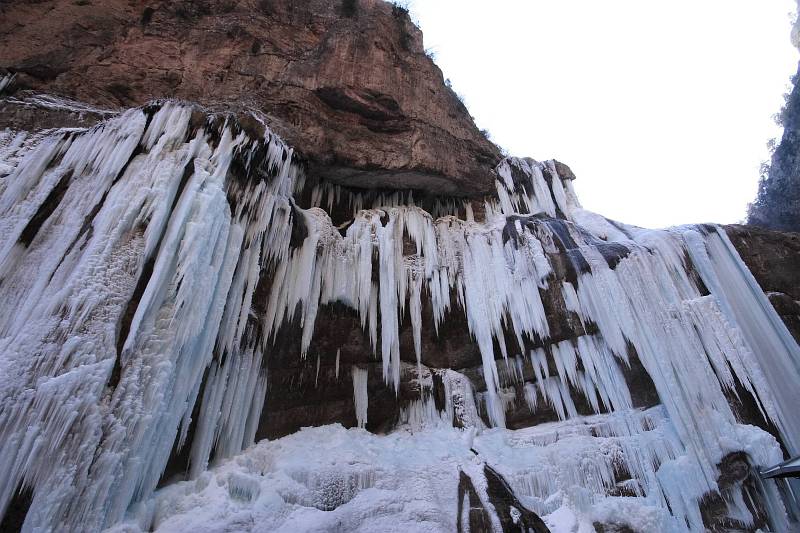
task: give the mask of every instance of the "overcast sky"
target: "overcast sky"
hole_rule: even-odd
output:
[[[575,187],[584,206],[614,219],[647,227],[709,221],[727,223],[743,220],[747,204],[755,195],[761,162],[768,159],[767,141],[781,133],[771,117],[779,111],[799,54],[789,41],[793,0],[411,0],[409,8],[425,34],[425,46],[435,53],[435,61],[465,100],[479,127],[489,129],[493,140],[512,154],[542,160],[555,158],[569,165],[577,176]]]

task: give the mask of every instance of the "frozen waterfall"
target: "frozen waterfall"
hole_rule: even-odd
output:
[[[409,475],[430,476],[433,484],[453,481],[453,498],[460,470],[471,476],[482,498],[474,461],[482,460],[504,475],[521,501],[556,524],[561,517],[628,515],[663,531],[703,531],[700,500],[718,491],[719,463],[731,453],[744,452],[752,465],[770,466],[800,453],[800,349],[719,226],[696,226],[654,231],[613,223],[580,207],[570,180],[560,176],[554,163],[507,157],[496,169],[497,195],[483,200],[439,199],[432,208],[416,204],[412,192],[362,193],[307,179],[290,149],[262,123],[257,135],[230,117],[209,116],[184,103],[162,102],[116,115],[92,128],[0,133],[0,476],[0,517],[19,490],[33,491],[25,531],[99,530],[121,524],[145,529],[162,523],[175,525],[191,505],[180,498],[230,498],[242,507],[259,501],[281,519],[304,502],[321,512],[357,503],[363,491],[414,492]],[[397,391],[401,380],[400,328],[405,319],[410,323],[420,388],[435,377],[444,383],[445,407],[439,410],[428,395],[404,407],[397,431],[383,437],[335,426],[303,430],[320,442],[290,436],[295,452],[313,455],[304,467],[280,441],[253,446],[264,405],[271,351],[280,327],[298,318],[304,359],[320,309],[335,302],[353,309],[382,369],[381,382]],[[438,328],[454,313],[462,313],[481,356],[485,390],[476,393],[469,379],[453,370],[423,368],[422,328]],[[786,482],[764,480],[761,496],[740,485],[725,490],[729,514],[747,526],[755,521],[746,501],[759,497],[769,502],[771,527],[779,532],[798,519]],[[533,413],[546,404],[561,421],[517,430],[504,430],[514,383],[523,384],[524,402]],[[645,410],[635,408],[624,371],[636,356],[654,384],[661,404]],[[555,338],[542,294],[551,290],[582,331],[574,338]],[[781,443],[764,430],[741,422],[730,400],[743,392],[751,396],[763,417],[777,428]],[[191,480],[155,492],[172,452],[188,449]],[[351,375],[359,428],[368,424],[368,371],[353,368]],[[276,503],[265,495],[293,483],[307,488]],[[457,520],[455,504],[442,495],[442,530]],[[441,452],[439,463],[413,459],[425,449]],[[276,464],[284,464],[287,479],[263,477]],[[345,225],[332,222],[333,205],[351,216]],[[593,416],[578,415],[577,399],[589,404]],[[341,458],[365,446],[361,463]],[[216,483],[209,481],[211,463],[221,464]],[[393,452],[411,457],[391,468]],[[433,322],[423,320],[423,305],[432,308]],[[304,191],[311,200],[304,208],[298,198]],[[331,481],[337,497],[320,488]],[[624,480],[627,494],[612,492]],[[331,437],[331,451],[320,441]]]

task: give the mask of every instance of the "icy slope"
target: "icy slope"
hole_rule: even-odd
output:
[[[467,471],[474,462],[453,423],[483,432],[473,444],[480,457],[504,476],[532,510],[555,518],[612,522],[642,515],[665,531],[703,530],[702,501],[725,491],[730,519],[752,526],[766,507],[774,528],[784,527],[788,516],[772,480],[756,493],[742,485],[720,487],[720,465],[731,453],[744,452],[751,465],[768,465],[784,458],[778,442],[765,431],[738,422],[735,397],[746,394],[776,428],[787,453],[797,454],[800,431],[800,350],[719,227],[647,231],[617,224],[581,209],[568,178],[560,177],[555,163],[509,158],[497,167],[497,196],[476,203],[442,198],[426,210],[415,204],[412,193],[360,194],[321,182],[308,185],[290,150],[264,126],[245,131],[234,118],[211,117],[185,104],[168,102],[128,111],[89,130],[60,130],[35,134],[5,130],[0,139],[0,318],[0,511],[4,511],[16,492],[30,487],[34,496],[24,524],[27,531],[96,530],[135,516],[140,526],[182,524],[179,514],[206,498],[216,518],[242,530],[265,522],[289,528],[315,520],[322,529],[335,529],[332,516],[367,529],[400,520],[410,529],[452,529],[456,519],[460,466],[479,489],[480,477]],[[383,383],[399,392],[401,385],[400,323],[411,322],[419,399],[404,404],[397,416],[417,432],[379,437],[327,427],[256,447],[213,474],[204,473],[211,461],[223,461],[253,444],[262,413],[271,352],[279,327],[297,316],[302,343],[297,358],[305,357],[321,307],[337,302],[354,310],[381,366]],[[462,312],[481,355],[482,383],[446,368],[423,367],[421,333]],[[507,410],[521,397],[531,411],[553,408],[565,429],[504,431]],[[320,482],[327,496],[279,491],[292,479],[291,464],[306,461],[315,473],[326,460],[342,482]],[[625,371],[634,355],[649,375],[662,405],[644,413],[634,407]],[[580,325],[572,338],[553,338],[542,295],[556,289],[565,315]],[[153,494],[171,455],[188,452],[190,481]],[[368,370],[349,368],[358,426],[368,424]],[[362,479],[322,443],[335,437],[344,456],[371,442]],[[388,455],[418,457],[399,482]],[[341,503],[331,515],[309,509],[317,497]],[[430,390],[435,376],[444,386],[443,404],[438,409]],[[443,498],[424,506],[416,499],[422,489]],[[427,449],[454,449],[437,464]],[[343,203],[349,211],[347,223],[334,225],[330,214],[341,216]],[[422,303],[433,307],[433,323],[422,323]],[[586,422],[579,415],[579,402],[598,416]],[[274,468],[265,463],[275,449],[284,450]],[[370,490],[379,481],[393,486],[384,494]],[[302,194],[310,196],[311,207],[298,206]],[[389,510],[376,519],[373,509]]]
[[[432,420],[423,427],[402,426],[387,436],[377,436],[358,429],[346,430],[338,425],[309,428],[275,441],[264,441],[192,481],[178,483],[157,492],[155,497],[136,506],[128,521],[111,529],[116,533],[187,531],[206,532],[243,530],[260,531],[440,531],[469,530],[469,510],[464,492],[456,490],[461,474],[467,476],[482,503],[493,510],[482,465],[488,464],[503,473],[525,505],[538,510],[552,531],[592,531],[594,522],[624,524],[638,531],[682,531],[686,527],[667,512],[660,495],[652,491],[647,496],[635,480],[656,478],[655,465],[661,464],[662,475],[690,467],[680,443],[659,407],[627,418],[600,415],[514,431],[490,428],[475,436],[474,430],[458,430]],[[740,426],[734,438],[747,443],[747,451],[757,455],[767,450],[766,461],[776,457],[772,438],[753,427]],[[626,485],[626,496],[605,497],[597,496],[614,487],[614,468],[639,461],[640,471]],[[694,491],[703,489],[685,473],[663,482],[673,493],[669,495],[673,504],[682,497],[690,502]],[[730,506],[733,513],[746,519],[749,512],[743,500],[751,495],[737,492]],[[623,427],[632,420],[639,428]],[[493,524],[499,531],[499,518]]]

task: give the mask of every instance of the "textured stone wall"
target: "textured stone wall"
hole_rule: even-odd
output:
[[[13,87],[63,95],[102,107],[141,105],[154,98],[179,98],[209,106],[256,109],[267,113],[270,126],[308,159],[311,179],[322,177],[335,182],[364,188],[414,188],[437,194],[476,195],[494,191],[491,170],[500,159],[499,150],[478,131],[465,107],[444,81],[441,71],[424,52],[421,33],[404,10],[378,0],[297,2],[289,0],[199,0],[138,2],[122,0],[94,1],[49,0],[42,2],[16,2],[0,5],[0,65],[16,75]]]

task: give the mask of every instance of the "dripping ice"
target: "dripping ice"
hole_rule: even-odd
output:
[[[496,169],[497,196],[476,205],[452,200],[429,212],[415,205],[412,194],[348,195],[353,218],[343,235],[328,214],[345,192],[327,183],[312,185],[312,207],[301,209],[293,199],[307,184],[288,147],[266,128],[263,138],[252,139],[230,120],[216,130],[191,125],[192,107],[168,101],[152,108],[131,110],[87,130],[62,130],[43,135],[4,131],[0,138],[0,300],[9,308],[0,319],[0,511],[21,486],[34,488],[25,530],[98,529],[135,517],[144,528],[142,510],[159,498],[174,498],[170,490],[153,494],[174,446],[190,446],[190,478],[203,480],[212,456],[219,462],[253,446],[264,399],[271,343],[283,323],[300,316],[302,358],[306,356],[320,307],[336,302],[352,307],[382,366],[382,381],[397,391],[401,374],[399,328],[408,311],[419,380],[423,381],[421,329],[439,327],[450,314],[463,312],[482,359],[486,391],[474,393],[468,379],[451,370],[439,370],[448,397],[442,413],[425,394],[404,408],[398,434],[374,446],[395,444],[413,454],[421,443],[465,433],[481,459],[503,473],[526,502],[540,514],[572,513],[578,520],[634,504],[665,530],[703,530],[698,500],[717,489],[718,463],[729,452],[746,451],[754,465],[774,465],[785,458],[776,440],[764,431],[739,423],[726,397],[740,383],[778,430],[789,455],[798,454],[800,351],[721,228],[709,226],[654,231],[619,225],[582,209],[568,179],[560,177],[554,163],[507,157]],[[575,279],[558,287],[566,311],[597,330],[572,340],[553,339],[541,295],[555,280],[549,255],[567,256]],[[643,412],[634,408],[624,374],[632,347],[652,380],[662,404]],[[507,407],[520,400],[532,411],[550,405],[562,422],[514,431],[505,430]],[[271,490],[250,474],[232,471],[225,482],[231,499],[250,501]],[[367,370],[351,368],[357,426],[368,426]],[[260,274],[270,265],[273,285],[256,326],[249,320]],[[635,501],[607,496],[620,463],[629,472]],[[390,479],[377,456],[374,469],[354,485],[362,490]],[[377,437],[330,428],[345,449]],[[535,376],[518,399],[512,390],[529,364]],[[64,194],[40,226],[35,217],[61,189]],[[455,453],[446,464],[468,470],[474,457]],[[596,415],[580,417],[573,400],[582,395]],[[297,247],[290,245],[292,225],[302,225],[307,235]],[[742,522],[749,520],[741,491],[733,496]],[[116,330],[134,299],[136,304],[121,339]],[[782,502],[775,498],[777,528],[786,527]],[[430,304],[434,322],[423,324],[421,308]],[[248,175],[235,175],[232,161],[242,161]],[[592,458],[592,474],[587,476],[579,459]],[[258,453],[272,444],[263,442],[240,457]],[[194,440],[186,442],[191,423],[196,424]],[[771,480],[764,491],[777,494]],[[467,429],[452,428],[454,418]],[[507,332],[517,345],[506,345]]]

